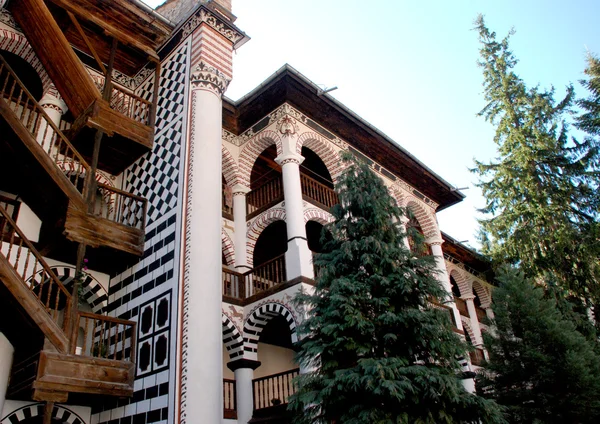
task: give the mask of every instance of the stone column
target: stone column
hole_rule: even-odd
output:
[[[251,190],[247,187],[237,183],[233,188],[233,204],[234,226],[234,238],[235,260],[235,267],[238,272],[244,272],[251,268],[248,263],[247,258],[247,244],[246,195]]]
[[[489,303],[487,304],[482,304],[481,306],[485,311],[488,319],[492,320],[496,317],[495,316],[491,307],[491,304]]]
[[[403,239],[403,242],[406,248],[410,253],[410,245],[408,237],[407,229],[407,225],[410,220],[408,217],[404,215],[400,217],[400,224],[401,228],[404,232],[405,236]]]
[[[467,308],[469,315],[471,327],[473,331],[475,339],[472,341],[475,346],[479,346],[483,344],[482,336],[481,334],[481,330],[475,307],[474,300],[475,296],[473,294],[469,295],[465,295],[460,297],[465,300]]]
[[[5,416],[2,412],[6,396],[13,359],[14,348],[7,338],[0,331],[0,417]]]
[[[191,99],[187,165],[187,184],[185,214],[185,250],[183,324],[182,328],[184,344],[181,360],[181,418],[189,423],[193,423],[200,419],[204,422],[216,423],[222,420],[223,393],[221,312],[222,292],[221,245],[222,131],[222,95],[230,81],[218,70],[201,62],[193,69],[191,77]]]
[[[44,94],[39,103],[44,111],[55,125],[59,127],[62,117],[68,109],[66,104],[59,96],[54,94],[54,89]],[[50,143],[54,136],[54,130],[47,124],[45,119],[42,119],[37,133],[37,141],[44,146],[46,151],[51,147]]]
[[[253,391],[252,381],[254,376],[254,370],[260,366],[262,362],[246,359],[241,359],[227,363],[228,368],[234,372],[236,384],[236,398],[237,418],[239,424],[247,424],[252,418],[254,406]]]
[[[304,159],[301,155],[291,152],[280,155],[275,159],[278,164],[282,166],[282,170],[288,244],[288,249],[285,256],[286,262],[287,281],[302,276],[310,278],[314,278],[314,272],[312,264],[312,255],[308,247],[306,232],[303,215],[303,204],[299,166]]]

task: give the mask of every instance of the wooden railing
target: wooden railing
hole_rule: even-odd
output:
[[[12,219],[16,222],[18,215],[20,207],[21,202],[4,196],[0,195],[0,207],[4,208],[4,209]]]
[[[85,175],[89,175],[90,167],[69,141],[54,123],[19,79],[4,59],[0,55],[0,95],[31,135],[41,146],[50,159],[61,169],[66,170],[65,175],[77,190],[83,193],[84,187],[78,182],[84,180]]]
[[[95,198],[93,206],[93,214],[117,223],[142,230],[144,230],[147,205],[147,199],[118,189],[107,185],[98,183],[98,194]]]
[[[235,380],[227,379],[223,379],[223,390],[224,410],[223,419],[237,419],[236,398],[236,384]]]
[[[470,359],[472,364],[477,366],[481,366],[485,360],[484,353],[483,349],[479,348],[474,348],[474,350],[470,351],[469,352]]]
[[[285,282],[286,281],[285,258],[285,253],[243,273],[233,271],[223,266],[223,295],[239,299],[243,299],[269,289]]]
[[[306,175],[301,173],[300,176],[302,193],[305,197],[318,203],[319,206],[323,206],[327,208],[330,208],[338,203],[338,197],[333,189],[317,181]]]
[[[258,410],[279,405],[287,404],[289,396],[295,393],[297,388],[293,379],[299,375],[299,369],[292,370],[260,378],[253,379],[253,388],[254,410]]]
[[[258,211],[262,210],[283,200],[283,186],[281,176],[277,176],[277,178],[272,179],[261,186],[249,192],[246,197],[246,213],[249,215]]]
[[[71,295],[32,244],[24,235],[4,208],[0,207],[0,232],[3,236],[4,242],[0,251],[29,290],[38,300],[57,325],[67,332],[69,324],[69,318],[72,305]],[[29,276],[33,277],[26,283]]]
[[[455,296],[454,299],[456,305],[461,315],[470,318],[467,306],[466,301],[460,298]]]
[[[481,323],[483,321],[487,319],[487,315],[485,310],[483,308],[476,306],[475,308],[477,317],[479,322]]]
[[[113,85],[112,89],[110,105],[112,109],[117,111],[130,118],[147,126],[152,126],[152,121],[151,115],[152,113],[152,102],[151,102],[121,88]]]
[[[123,360],[135,361],[136,347],[136,323],[132,321],[128,321],[116,318],[84,312],[78,312],[78,325],[74,326],[73,339],[77,337],[77,346],[72,344],[72,354],[79,354],[93,357],[117,360]]]

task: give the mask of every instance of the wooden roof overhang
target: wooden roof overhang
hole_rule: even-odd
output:
[[[467,266],[480,273],[485,274],[488,279],[493,274],[492,269],[492,264],[484,256],[468,247],[442,231],[442,237],[444,241],[443,248],[444,252],[448,255]],[[493,277],[487,281],[489,281],[489,282],[493,281]]]
[[[128,76],[133,76],[149,61],[157,62],[159,58],[156,51],[167,39],[172,32],[173,26],[170,22],[139,2],[128,0],[45,0],[48,6],[70,44],[80,51],[91,57],[96,54],[104,64],[108,63],[112,42],[115,38],[119,43],[115,60],[115,69]]]
[[[329,95],[318,95],[320,88],[289,65],[285,65],[253,91],[236,102],[226,98],[223,103],[223,126],[226,130],[238,135],[255,125],[279,106],[288,103],[314,121],[315,128],[321,127],[321,135],[327,136],[325,128],[347,142],[354,148],[392,173],[392,179],[397,177],[407,182],[417,190],[414,194],[418,197],[426,196],[438,204],[439,211],[459,202],[465,197],[447,182],[437,175],[402,147]]]

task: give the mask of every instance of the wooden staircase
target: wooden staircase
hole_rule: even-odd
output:
[[[18,138],[68,200],[68,207],[64,229],[66,236],[69,240],[86,244],[92,247],[106,246],[139,256],[143,254],[146,210],[146,199],[103,184],[98,184],[94,193],[89,194],[91,167],[83,157],[53,122],[25,87],[4,59],[0,56],[0,114]],[[88,207],[88,195],[93,201]]]
[[[70,393],[106,394],[120,396],[131,396],[133,392],[136,323],[100,315],[75,311],[73,298],[43,258],[19,228],[4,208],[0,206],[0,235],[3,242],[0,249],[0,280],[12,295],[12,299],[1,298],[1,302],[16,301],[42,332],[48,342],[43,350],[31,358],[16,358],[10,392],[33,391],[33,399],[40,401],[65,402]]]
[[[106,58],[106,51],[96,52],[96,48],[106,48],[106,33],[110,34],[113,41],[124,40],[128,45],[121,50],[129,52],[141,52],[146,60],[151,59],[156,63],[157,77],[160,69],[154,47],[135,40],[144,38],[140,30],[137,35],[127,34],[127,27],[116,28],[117,24],[104,22],[111,16],[111,7],[105,4],[103,12],[101,1],[97,10],[90,5],[85,6],[74,0],[56,1],[48,4],[43,0],[21,0],[9,2],[9,8],[15,20],[22,29],[36,54],[67,105],[74,119],[69,138],[83,156],[89,160],[92,156],[96,131],[101,131],[103,135],[98,167],[115,175],[120,173],[142,155],[150,151],[153,145],[157,92],[152,102],[143,99],[130,92],[113,87],[109,78],[109,97],[103,97],[90,75],[71,46],[70,40],[83,39],[102,68],[101,56]],[[129,18],[134,22],[143,21],[143,14],[130,8],[119,11],[123,26]],[[74,24],[79,31],[71,31],[69,40],[61,28],[70,28]],[[120,55],[119,62],[130,63],[132,59]],[[88,20],[80,24],[76,16],[79,12],[79,19]],[[116,49],[117,44],[113,43],[112,49]]]

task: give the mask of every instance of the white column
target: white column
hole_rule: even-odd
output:
[[[460,297],[465,300],[467,308],[469,315],[471,327],[473,331],[475,339],[472,341],[475,346],[478,346],[483,344],[480,325],[479,324],[478,318],[475,307],[474,300],[475,296],[471,294],[472,295],[465,295]]]
[[[403,239],[403,243],[410,253],[410,245],[408,237],[407,229],[407,225],[410,220],[407,216],[404,215],[400,217],[400,224],[401,228],[403,231],[405,236]]]
[[[234,238],[235,260],[235,267],[240,272],[244,272],[250,268],[247,259],[247,249],[246,204],[246,196],[250,189],[242,185],[238,184],[233,187],[233,204],[234,226]]]
[[[187,189],[185,246],[184,305],[184,347],[182,352],[181,415],[186,417],[189,423],[201,421],[209,423],[221,422],[223,399],[221,308],[222,297],[221,240],[221,212],[222,104],[221,96],[228,84],[226,77],[216,69],[201,62],[194,69],[191,78],[191,111],[187,169]]]
[[[62,116],[68,109],[66,104],[63,100],[52,93],[52,91],[49,91],[40,99],[39,104],[48,116],[52,123],[59,127]],[[49,144],[54,137],[54,130],[50,128],[45,119],[42,119],[37,134],[37,141],[44,146],[47,152],[50,146]]]
[[[6,396],[10,375],[13,359],[14,348],[7,338],[0,331],[0,418],[5,415],[2,413]]]
[[[488,318],[488,319],[493,320],[495,316],[491,307],[491,304],[482,304],[481,306],[485,311]]]
[[[254,407],[253,390],[252,381],[254,377],[254,370],[262,364],[258,361],[242,359],[228,363],[227,366],[234,372],[236,384],[236,399],[237,419],[239,424],[247,424],[252,418]]]
[[[292,152],[282,154],[274,160],[282,167],[282,171],[288,243],[288,250],[285,257],[286,261],[286,275],[288,281],[301,276],[310,278],[314,278],[314,272],[312,264],[312,255],[308,247],[306,232],[303,215],[303,204],[299,166],[304,159],[301,155]]]

